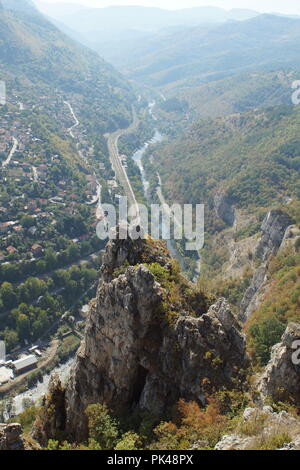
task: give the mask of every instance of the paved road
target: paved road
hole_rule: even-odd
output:
[[[107,135],[110,160],[114,171],[119,182],[123,187],[125,194],[128,199],[128,207],[134,206],[136,211],[132,213],[135,218],[139,215],[139,211],[135,195],[133,190],[125,168],[121,162],[118,147],[118,141],[120,137],[129,133],[133,131],[137,126],[139,122],[135,112],[133,112],[134,118],[133,122],[127,129],[119,130],[111,134]]]
[[[70,135],[74,140],[75,138],[74,134],[72,130],[79,126],[79,121],[76,116],[74,111],[70,103],[66,101],[64,102],[68,107],[73,118],[75,122],[75,124],[68,129],[68,131]]]
[[[13,146],[9,153],[8,157],[3,163],[2,161],[2,166],[3,168],[9,165],[10,162],[13,156],[17,149],[19,144],[17,139],[14,137],[12,137],[13,142]]]

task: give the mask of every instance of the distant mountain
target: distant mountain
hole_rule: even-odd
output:
[[[234,74],[258,70],[263,70],[293,67],[298,63],[300,39],[300,20],[273,15],[261,15],[252,19],[241,22],[230,22],[214,27],[200,26],[170,34],[166,33],[159,33],[146,40],[138,42],[124,53],[125,43],[119,55],[114,52],[113,60],[115,64],[132,79],[151,85],[160,86],[172,86],[176,85],[187,86],[192,82],[196,85],[206,81],[216,80],[228,77]]]
[[[36,4],[41,11],[49,16],[61,21],[70,28],[79,32],[88,34],[92,31],[97,31],[100,33],[106,31],[112,37],[122,31],[132,30],[147,31],[157,31],[164,28],[181,25],[188,26],[197,25],[203,23],[215,23],[224,22],[228,20],[243,20],[251,18],[259,14],[255,11],[243,9],[235,9],[227,11],[220,8],[210,7],[200,7],[171,11],[160,8],[154,8],[138,6],[114,6],[103,8],[88,8],[84,6],[69,4],[60,4],[50,5],[45,2],[39,0],[35,0]]]
[[[66,3],[52,4],[46,2],[48,1],[34,0],[34,3],[43,14],[51,16],[58,19],[62,18],[62,17],[67,15],[71,15],[80,11],[81,10],[86,9],[86,7],[82,5],[78,4]]]
[[[36,9],[34,3],[30,0],[1,0],[1,3],[4,8],[4,9],[16,11],[28,12],[32,12],[34,8],[35,11]]]
[[[0,12],[0,74],[6,78],[8,87],[16,79],[27,87],[34,91],[41,89],[44,93],[47,87],[56,88],[62,93],[75,93],[92,112],[93,106],[102,112],[99,120],[103,126],[103,131],[125,125],[131,120],[131,103],[134,98],[131,88],[123,77],[111,66],[103,60],[94,52],[76,43],[63,33],[43,16],[38,11],[30,0],[1,0],[3,8]]]

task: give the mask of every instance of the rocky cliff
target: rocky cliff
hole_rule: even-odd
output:
[[[133,242],[129,239],[112,241],[108,245],[103,259],[102,276],[96,299],[92,302],[84,339],[78,353],[65,394],[65,431],[79,442],[87,437],[85,410],[88,404],[103,402],[119,414],[132,412],[136,407],[149,411],[160,418],[180,397],[205,404],[205,393],[207,389],[214,390],[224,386],[231,388],[235,378],[239,377],[248,364],[245,348],[245,340],[226,300],[220,299],[211,306],[203,294],[197,291],[178,271],[162,244],[150,240]],[[38,433],[44,437],[52,437],[51,426],[45,419]]]
[[[250,284],[243,297],[240,307],[239,319],[242,323],[246,322],[253,312],[259,307],[263,291],[263,287],[266,285],[267,279],[267,264],[268,263],[264,262],[257,268],[254,274]]]
[[[262,262],[255,272],[249,287],[245,293],[240,306],[239,320],[244,323],[246,321],[259,305],[267,279],[268,260],[277,253],[288,235],[289,229],[293,223],[293,220],[286,213],[281,210],[273,210],[268,213],[263,222],[261,228],[262,232],[262,236],[257,246],[255,254],[257,258]]]
[[[234,224],[235,218],[235,210],[227,194],[223,191],[220,191],[215,194],[214,199],[214,206],[216,215],[228,226],[232,226]]]
[[[10,424],[0,424],[0,450],[25,450],[24,442],[22,436],[22,428],[20,424],[16,423],[12,423]]]
[[[257,387],[263,398],[270,397],[276,401],[288,401],[293,403],[299,407],[300,403],[300,325],[296,323],[290,323],[288,326],[281,339],[281,343],[274,345],[272,349],[271,358],[263,374],[259,379]]]
[[[245,408],[242,419],[235,429],[233,434],[225,434],[215,447],[215,450],[270,450],[270,441],[272,445],[272,450],[299,450],[300,446],[300,424],[299,420],[285,411],[275,413],[271,406],[264,406],[260,408]]]
[[[256,256],[263,261],[266,261],[270,256],[275,254],[279,249],[282,242],[285,236],[285,234],[289,226],[293,225],[293,220],[286,213],[281,210],[271,210],[267,215],[263,222],[261,227],[263,234],[260,242],[257,247]]]

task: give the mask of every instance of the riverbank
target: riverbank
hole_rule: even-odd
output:
[[[163,141],[163,135],[155,128],[154,136],[148,141],[138,150],[132,155],[132,158],[139,168],[141,175],[142,181],[145,197],[149,202],[149,195],[148,191],[150,187],[150,183],[147,178],[146,171],[143,164],[143,158],[146,152],[151,145],[157,144]],[[174,240],[167,240],[167,245],[172,257],[176,258],[179,263],[182,270],[185,271],[187,267],[183,256],[182,256],[177,248]],[[162,233],[164,230],[164,226],[161,227]]]
[[[164,198],[161,179],[159,174],[153,166],[151,162],[146,162],[147,152],[150,146],[161,143],[165,137],[161,134],[156,127],[153,138],[144,144],[139,150],[134,153],[132,157],[139,168],[141,175],[145,196],[148,201],[152,203],[158,203],[163,207],[167,208],[167,202]],[[201,272],[201,258],[198,252],[196,259],[184,256],[183,250],[175,240],[167,240],[168,249],[173,257],[177,259],[183,272],[187,273],[189,278],[195,283],[196,283]],[[154,121],[158,121],[154,113],[155,101],[148,104],[148,111],[151,117]],[[167,211],[165,214],[168,219],[171,214]],[[161,229],[164,233],[164,226],[162,225]]]

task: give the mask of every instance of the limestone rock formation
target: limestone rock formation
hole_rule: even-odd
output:
[[[24,442],[22,438],[22,428],[20,424],[16,423],[9,424],[0,424],[0,450],[25,450]]]
[[[260,242],[257,247],[256,256],[264,261],[268,259],[272,255],[278,251],[285,236],[286,230],[294,223],[290,216],[281,210],[271,210],[267,215],[262,224],[262,229],[263,235]]]
[[[43,446],[46,446],[49,439],[59,439],[60,435],[65,429],[65,390],[57,374],[52,374],[49,385],[48,394],[44,396],[42,409],[35,422],[31,433],[33,438]]]
[[[300,325],[295,323],[289,323],[289,324],[281,339],[281,343],[275,345],[272,349],[271,358],[264,372],[260,378],[257,385],[258,389],[263,397],[271,397],[275,400],[282,401],[290,401],[298,406],[300,405]]]
[[[245,293],[240,306],[239,320],[244,323],[251,315],[259,305],[261,300],[263,291],[267,280],[267,268],[270,257],[276,254],[288,236],[289,230],[294,221],[282,210],[272,210],[266,216],[262,224],[262,236],[260,241],[257,246],[255,254],[262,262],[255,272],[250,285]]]
[[[226,193],[222,192],[218,192],[214,197],[214,201],[215,211],[218,216],[226,225],[231,226],[234,224],[235,218],[235,210],[232,206]]]
[[[300,450],[300,435],[294,438],[292,442],[286,444],[281,448],[278,450]]]
[[[245,408],[241,421],[232,434],[224,435],[220,441],[215,445],[215,450],[251,450],[263,448],[271,438],[279,435],[277,434],[285,435],[287,440],[283,447],[275,450],[296,449],[299,444],[300,422],[299,420],[285,411],[277,413],[269,406],[264,406],[261,408]]]
[[[216,444],[215,449],[216,450],[226,451],[227,450],[245,450],[250,447],[251,443],[253,439],[251,437],[247,437],[236,434],[231,434],[229,435],[224,435],[220,441]]]
[[[66,431],[79,441],[87,437],[87,425],[84,411],[88,404],[100,402],[105,403],[116,412],[130,412],[136,407],[148,410],[159,417],[180,398],[205,403],[205,385],[209,384],[213,390],[224,386],[231,388],[233,378],[237,377],[249,365],[245,349],[245,339],[240,330],[238,323],[225,300],[221,299],[206,312],[196,308],[193,314],[184,310],[179,311],[171,323],[166,316],[166,307],[167,289],[158,283],[148,266],[140,263],[156,262],[172,273],[169,256],[158,246],[150,241],[116,240],[108,244],[103,260],[102,281],[99,286],[96,299],[92,302],[84,340],[79,350],[66,392]],[[167,305],[169,309],[175,308],[175,305]]]
[[[250,285],[246,291],[244,295],[240,306],[239,319],[243,323],[245,323],[252,313],[258,308],[260,301],[261,293],[263,288],[267,281],[267,263],[262,263],[257,269],[254,274]]]

